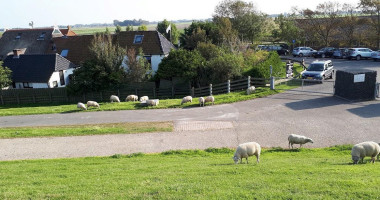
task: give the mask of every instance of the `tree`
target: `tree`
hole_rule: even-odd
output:
[[[126,74],[126,78],[127,82],[140,82],[145,81],[151,78],[152,73],[151,66],[147,60],[144,56],[142,49],[140,47],[139,52],[136,57],[136,52],[134,48],[129,48],[131,49],[127,49],[127,60],[125,61],[127,66]]]
[[[241,76],[243,67],[244,61],[243,57],[240,54],[224,53],[212,59],[208,62],[206,68],[207,68],[213,73],[210,73],[210,79],[209,81],[213,83],[217,83],[224,82],[231,79],[235,79]]]
[[[121,48],[118,44],[114,44],[112,41],[111,35],[99,34],[95,35],[90,48],[92,54],[90,59],[86,61],[78,68],[73,72],[73,76],[68,86],[69,92],[78,94],[83,92],[98,91],[102,90],[116,87],[121,84],[125,77],[125,71],[122,65],[125,53],[125,49]]]
[[[117,25],[115,29],[115,33],[118,34],[121,32],[121,26],[119,25]]]
[[[137,30],[140,31],[148,31],[148,29],[146,25],[142,24],[143,25],[139,26]]]
[[[278,26],[278,29],[272,30],[272,34],[276,42],[282,41],[286,42],[289,44],[293,42],[293,40],[294,40],[298,41],[301,32],[297,26],[296,26],[294,17],[293,15],[287,16],[280,14],[279,16],[275,18],[275,22]]]
[[[104,33],[106,35],[107,35],[111,34],[109,28],[107,26],[106,29]]]
[[[374,31],[375,31],[376,36],[375,36],[377,43],[376,42],[377,48],[378,49],[380,49],[380,0],[360,0],[359,6],[363,11],[365,13],[370,14],[371,18],[369,19],[369,23]]]
[[[219,34],[219,31],[217,26],[215,23],[206,21],[207,22],[199,21],[193,21],[191,25],[188,27],[184,29],[184,33],[180,35],[180,42],[184,49],[192,50],[195,49],[197,42],[194,41],[194,35],[200,33],[201,31],[199,30],[202,30],[202,34],[204,34],[206,38],[206,41],[209,41],[214,44],[219,44],[222,40]]]
[[[11,76],[12,72],[8,67],[4,67],[2,66],[2,62],[0,62],[0,91],[3,88],[10,86],[12,83],[12,81]]]
[[[176,44],[178,43],[179,33],[175,24],[170,22],[165,19],[163,21],[158,23],[157,26],[157,31],[164,35],[165,37],[173,43]],[[167,33],[166,31],[170,24],[171,28],[170,32]]]
[[[128,25],[127,27],[126,25],[126,31],[133,31],[133,26],[132,25]]]
[[[339,22],[337,27],[339,34],[341,37],[340,39],[345,42],[343,42],[343,46],[353,46],[356,39],[357,38],[355,33],[357,32],[358,27],[362,22],[355,13],[356,13],[356,8],[353,6],[349,4],[344,4],[342,8],[343,12],[342,17],[339,18],[340,22]]]

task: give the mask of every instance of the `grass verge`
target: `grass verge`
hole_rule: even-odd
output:
[[[180,105],[182,99],[160,99],[159,105],[155,107],[146,107],[140,106],[139,102],[132,102],[110,103],[100,103],[100,109],[95,108],[91,108],[86,111],[82,111],[77,109],[76,104],[30,104],[10,105],[6,105],[0,106],[0,116],[25,115],[45,114],[62,113],[84,112],[103,111],[129,110],[144,109],[157,109],[176,108],[180,108],[195,107],[199,106],[198,98],[194,98],[192,103],[188,103]],[[259,98],[282,92],[286,90],[298,87],[298,85],[296,86],[280,85],[282,86],[276,86],[276,90],[271,90],[268,88],[257,88],[256,93],[250,94],[252,95],[247,95],[245,91],[237,92],[233,92],[229,94],[214,95],[215,99],[215,104],[223,104],[236,102]]]
[[[128,155],[116,155],[109,157],[43,160],[0,162],[0,175],[2,179],[0,186],[0,199],[7,199],[374,199],[379,198],[380,172],[380,163],[352,165],[350,157],[351,146],[342,146],[333,148],[317,149],[286,150],[277,148],[264,150],[262,154],[260,164],[253,163],[253,157],[250,164],[241,164],[235,165],[232,160],[233,150],[227,149],[215,149],[183,151],[171,151],[158,154],[145,154],[139,153]]]
[[[78,125],[56,126],[27,127],[1,128],[0,131],[0,139],[5,138],[21,138],[30,137],[63,136],[78,136],[89,135],[112,134],[132,134],[136,133],[159,132],[173,132],[173,122],[132,122],[130,123],[114,123],[98,124]]]

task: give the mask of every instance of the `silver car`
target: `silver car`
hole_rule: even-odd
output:
[[[331,60],[327,60],[325,61],[315,61],[309,65],[309,66],[306,71],[305,70],[302,74],[302,79],[316,80],[320,80],[320,81],[324,80],[328,78],[333,78],[334,72],[333,65]]]
[[[376,51],[372,51],[374,52],[371,54],[372,59],[375,61],[380,60],[380,50]]]
[[[308,56],[314,56],[317,52],[317,51],[309,47],[296,47],[298,48],[294,48],[292,54],[294,57],[299,56],[299,57]]]
[[[363,58],[367,58],[365,59],[371,58],[371,55],[373,51],[371,49],[367,48],[350,48],[349,51],[348,55],[348,59],[352,59],[353,58],[357,60],[361,60]]]

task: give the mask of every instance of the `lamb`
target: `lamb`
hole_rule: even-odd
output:
[[[146,100],[146,104],[149,106],[158,106],[159,102],[159,100],[157,99],[155,100]]]
[[[248,157],[251,156],[255,155],[257,159],[257,163],[259,163],[260,162],[259,157],[260,159],[261,148],[259,144],[255,142],[250,142],[248,143],[240,144],[237,148],[233,157],[232,157],[236,165],[238,162],[240,158],[240,160],[242,164],[242,159],[245,158],[248,165]]]
[[[210,102],[212,102],[212,105],[214,105],[215,98],[213,96],[209,96],[205,98],[205,103]]]
[[[191,102],[192,102],[192,97],[191,96],[187,96],[183,98],[181,104],[182,106],[184,103]]]
[[[300,144],[300,149],[302,146],[302,145],[311,142],[309,143],[313,143],[313,140],[310,138],[303,136],[294,134],[290,134],[292,135],[289,135],[288,139],[289,143],[289,149],[291,145],[292,149],[293,149],[293,144]]]
[[[199,101],[200,106],[204,106],[205,102],[205,100],[202,96],[201,98],[200,96]]]
[[[138,96],[134,95],[128,95],[126,99],[126,101],[134,101],[132,102],[138,101]]]
[[[141,97],[140,98],[140,102],[142,102],[150,99],[149,98],[148,96],[143,96]]]
[[[80,102],[78,102],[77,107],[78,108],[82,110],[87,110],[86,106],[84,106],[86,105]]]
[[[88,100],[87,105],[88,108],[92,106],[93,107],[101,108],[100,107],[100,105],[95,101],[89,101]]]
[[[247,94],[248,95],[249,95],[255,92],[255,86],[251,86],[246,90]]]
[[[366,141],[368,142],[364,142],[354,145],[354,147],[352,149],[351,153],[354,164],[358,164],[358,163],[361,159],[361,163],[363,163],[364,157],[369,156],[371,157],[371,162],[374,163],[375,161],[375,159],[376,155],[378,160],[379,158],[380,148],[379,144],[371,141]]]
[[[120,103],[120,100],[118,96],[112,95],[111,95],[110,99],[111,103],[116,102]]]

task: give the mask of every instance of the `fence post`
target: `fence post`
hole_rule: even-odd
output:
[[[251,76],[248,76],[248,89],[251,85]]]
[[[191,89],[191,96],[194,97],[195,97],[195,93],[194,88],[193,86]]]
[[[212,96],[212,84],[210,84],[210,96]]]
[[[227,93],[230,93],[230,80],[228,80],[227,85]]]
[[[270,79],[270,89],[273,90],[275,89],[275,77],[271,76]]]
[[[20,104],[19,94],[16,95],[17,103]]]

